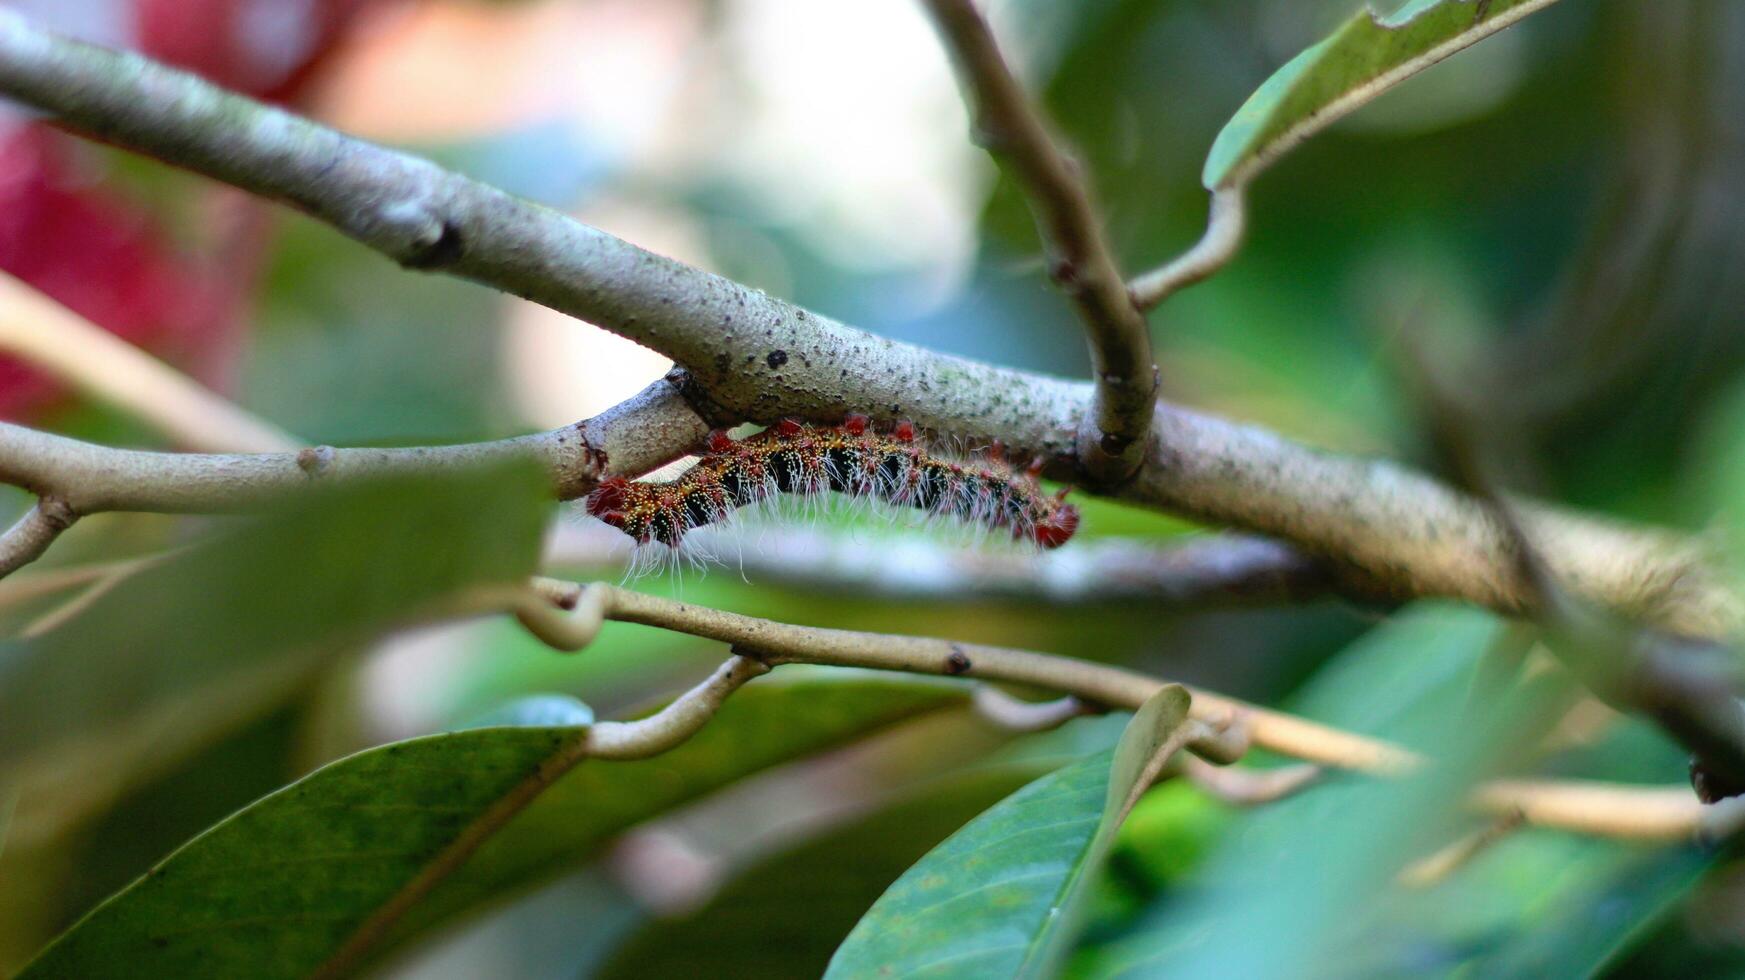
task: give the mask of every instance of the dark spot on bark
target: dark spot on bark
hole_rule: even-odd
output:
[[[296,463],[300,469],[311,477],[318,476],[332,463],[337,453],[332,446],[307,447],[297,452]]]
[[[774,349],[766,356],[766,362],[772,370],[778,369],[787,363],[788,359],[788,355],[786,351],[781,349]]]
[[[1735,778],[1715,770],[1707,765],[1700,758],[1691,758],[1689,771],[1692,788],[1700,801],[1705,804],[1712,804],[1727,799],[1745,794],[1745,785]]]
[[[970,670],[973,666],[972,661],[958,644],[953,643],[949,645],[951,651],[946,662],[946,670],[949,675],[960,675]]]
[[[423,270],[433,270],[451,265],[462,257],[465,247],[461,230],[452,222],[445,221],[437,240],[419,247],[403,259],[401,264],[407,268]]]

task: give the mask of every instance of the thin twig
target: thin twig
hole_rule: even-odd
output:
[[[416,159],[346,137],[289,114],[220,91],[191,75],[41,31],[10,10],[0,9],[0,91],[47,112],[64,125],[300,208],[410,266],[464,276],[590,321],[666,354],[689,370],[686,393],[718,423],[795,416],[828,423],[858,411],[884,421],[907,417],[928,430],[1001,439],[1014,453],[1042,455],[1053,478],[1075,479],[1077,430],[1093,397],[1089,387],[949,356],[869,335],[728,280],[650,253],[568,218]],[[1311,554],[1329,556],[1375,591],[1400,599],[1448,595],[1507,612],[1523,609],[1505,541],[1480,505],[1421,474],[1386,463],[1312,451],[1266,431],[1159,404],[1142,469],[1112,494],[1137,503],[1281,538]],[[1585,598],[1687,635],[1722,635],[1745,621],[1745,607],[1706,549],[1683,536],[1622,526],[1536,507],[1521,510],[1558,576]],[[0,464],[12,452],[0,435]]]
[[[511,611],[539,637],[561,649],[578,650],[592,641],[607,620],[649,625],[728,643],[739,653],[770,665],[804,663],[966,677],[1045,688],[1117,710],[1136,710],[1167,682],[1125,669],[1047,654],[927,638],[804,627],[748,617],[594,583],[572,589],[547,580],[529,588],[475,590],[444,605],[446,616]],[[1683,788],[1560,781],[1499,780],[1477,786],[1469,803],[1478,811],[1499,816],[1517,812],[1531,825],[1610,837],[1653,840],[1715,840],[1745,827],[1745,799],[1705,807]],[[1261,747],[1325,768],[1349,770],[1379,776],[1399,776],[1418,769],[1425,760],[1397,745],[1196,689],[1191,691],[1196,753],[1238,735]],[[1300,790],[1316,774],[1299,768],[1283,771],[1270,782],[1220,774],[1183,763],[1181,769],[1216,793],[1227,791],[1264,801],[1269,791],[1281,796]],[[559,603],[572,603],[574,612],[562,612]]]
[[[546,432],[492,442],[437,447],[336,449],[322,446],[294,452],[242,454],[175,454],[105,447],[0,422],[0,480],[28,489],[54,503],[47,514],[40,505],[0,540],[0,577],[40,555],[54,535],[79,516],[116,510],[164,513],[219,513],[251,511],[301,493],[316,481],[338,481],[392,474],[441,474],[462,466],[518,459],[539,463],[550,475],[555,496],[569,500],[587,493],[605,475],[637,476],[693,450],[708,429],[676,388],[664,378],[625,402],[589,420]]]
[[[1399,883],[1410,888],[1428,888],[1445,880],[1488,848],[1500,842],[1526,823],[1526,814],[1517,808],[1509,810],[1488,822],[1485,826],[1454,841],[1443,848],[1406,867],[1398,876]]]
[[[249,510],[294,495],[314,482],[393,474],[435,474],[463,465],[524,459],[540,463],[551,473],[556,495],[569,500],[589,492],[602,475],[637,475],[693,450],[707,430],[674,387],[662,379],[633,398],[589,420],[545,432],[491,442],[403,448],[312,448],[294,452],[238,454],[182,454],[115,449],[0,422],[0,479],[38,493],[54,494],[80,515],[116,510],[167,513],[207,513]]]
[[[1002,728],[1015,733],[1033,733],[1052,730],[1076,718],[1098,713],[1098,709],[1074,696],[1068,696],[1048,701],[1035,702],[1022,700],[996,687],[979,684],[973,691],[972,700],[977,712],[985,719]]]
[[[112,564],[104,575],[92,582],[82,591],[27,623],[18,631],[18,638],[28,640],[41,636],[57,628],[91,608],[97,601],[137,573],[151,567],[161,560],[177,553],[181,549],[173,549],[129,561]]]
[[[653,715],[635,721],[595,723],[588,729],[585,750],[588,757],[621,761],[648,758],[668,751],[695,734],[719,709],[728,696],[748,681],[769,671],[768,666],[752,658],[735,656],[723,663],[712,676]]]
[[[973,126],[979,143],[1002,161],[1026,194],[1049,253],[1049,276],[1067,294],[1088,334],[1097,388],[1091,410],[1081,427],[1078,442],[1080,460],[1094,480],[1110,485],[1130,477],[1142,463],[1158,385],[1148,325],[1127,289],[1109,245],[1081,167],[1058,146],[1037,106],[1028,98],[1002,56],[989,25],[972,0],[926,0],[951,55],[974,115]]]
[[[58,567],[10,576],[0,582],[0,609],[24,603],[102,581],[134,564],[138,559],[125,559]]]
[[[61,498],[44,496],[4,533],[0,533],[0,579],[40,557],[54,540],[77,520],[78,514]]]
[[[1212,192],[1207,228],[1192,248],[1163,267],[1134,278],[1129,286],[1135,307],[1147,311],[1153,309],[1178,290],[1204,280],[1223,268],[1239,251],[1246,229],[1245,189],[1238,187],[1220,187]]]
[[[1308,762],[1268,769],[1240,766],[1218,766],[1194,756],[1183,756],[1178,761],[1182,776],[1209,795],[1223,802],[1239,806],[1256,806],[1285,799],[1309,787],[1321,778],[1326,770]]]
[[[1704,832],[1717,815],[1727,812],[1701,803],[1685,787],[1671,786],[1650,788],[1582,781],[1499,780],[1481,785],[1475,792],[1471,804],[1479,812],[1502,818],[1518,813],[1527,823],[1607,837],[1660,842],[1688,841]]]
[[[566,615],[550,602],[556,587],[482,593],[467,607],[475,610],[510,609],[539,637],[559,649],[573,650],[588,645],[605,620],[645,624],[724,642],[773,663],[807,663],[944,675],[1026,685],[1073,695],[1090,703],[1122,710],[1137,710],[1165,682],[1130,670],[1036,652],[931,638],[797,626],[670,600],[601,583],[590,583],[580,589],[574,611]],[[1379,741],[1197,689],[1193,691],[1193,715],[1219,733],[1238,723],[1248,726],[1241,734],[1255,745],[1328,766],[1375,773],[1398,773],[1419,764],[1416,754]]]

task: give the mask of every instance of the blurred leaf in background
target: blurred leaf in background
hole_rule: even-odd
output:
[[[431,611],[469,586],[508,584],[533,572],[549,507],[543,471],[525,464],[454,473],[442,479],[385,479],[328,487],[317,485],[281,513],[228,528],[129,577],[96,597],[82,611],[37,638],[11,641],[0,655],[0,783],[16,794],[3,861],[20,860],[33,848],[50,846],[125,792],[174,767],[185,756],[274,711],[305,690],[321,671],[374,635]]]
[[[375,641],[451,589],[531,573],[548,511],[530,474],[340,490],[261,521],[92,520],[67,536],[67,560],[100,560],[190,544],[45,635],[0,647],[0,969],[17,968],[51,936],[167,856],[171,872],[122,890],[39,964],[297,974],[447,838],[514,780],[486,757],[528,765],[577,725],[456,730],[523,696],[573,695],[606,718],[679,689],[724,653],[717,645],[634,626],[610,627],[582,657],[558,658],[507,621],[461,624]],[[1247,246],[1227,270],[1151,315],[1167,396],[1331,448],[1428,459],[1385,350],[1415,303],[1448,313],[1464,356],[1450,374],[1531,462],[1536,492],[1611,513],[1736,533],[1744,484],[1739,275],[1745,11],[1705,0],[1566,0],[1430,70],[1280,159],[1251,187]],[[898,339],[1065,376],[1086,372],[1081,329],[1052,288],[1027,205],[974,145],[943,54],[916,3],[773,0],[573,0],[257,3],[234,0],[31,0],[10,4],[99,41],[132,45],[364,135],[424,153],[628,238]],[[521,815],[383,943],[406,976],[454,976],[540,961],[558,972],[815,976],[872,902],[914,862],[1043,770],[1114,743],[1105,718],[1010,742],[1011,765],[977,770],[960,758],[1001,740],[907,725],[963,703],[962,689],[898,679],[795,677],[785,669],[742,690],[690,746],[652,761],[581,766]],[[363,445],[488,438],[575,421],[659,376],[665,361],[596,329],[462,283],[410,274],[313,223],[9,115],[0,120],[0,266],[309,440]],[[1145,798],[1118,836],[1070,975],[1108,976],[1140,956],[1181,969],[1509,975],[1701,973],[1729,968],[1742,892],[1728,856],[1516,829],[1437,886],[1407,891],[1392,872],[1470,825],[1449,812],[1462,785],[1380,787],[1347,777],[1258,812],[1230,808],[1177,781]],[[1196,683],[1447,754],[1484,747],[1465,702],[1501,624],[1479,612],[1423,605],[1385,614],[1331,603],[1218,612],[881,599],[764,582],[720,569],[637,588],[785,622],[947,636],[1089,657]],[[1218,132],[1274,72],[1358,14],[1356,0],[1011,0],[989,4],[998,30],[1095,182],[1123,265],[1135,273],[1181,252],[1205,227],[1204,167]],[[613,840],[688,819],[711,821],[729,876],[690,909],[647,906]],[[1536,761],[1551,774],[1663,784],[1683,779],[1683,756],[1649,725],[1597,713],[1588,741]],[[0,415],[106,441],[150,444],[150,434],[4,363]],[[208,956],[161,933],[220,915],[218,895],[237,902],[345,904],[345,921],[277,922]],[[283,881],[257,863],[397,832],[414,838],[399,863],[342,862]],[[1084,501],[1086,533],[1169,540],[1199,529],[1108,501]],[[730,791],[746,790],[815,823],[742,862],[765,813]],[[390,764],[420,752],[465,779]],[[813,757],[854,768],[855,781],[820,777]],[[292,805],[306,794],[332,794],[320,820]]]

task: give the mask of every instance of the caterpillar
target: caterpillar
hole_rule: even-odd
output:
[[[587,512],[632,537],[640,545],[657,542],[676,549],[689,531],[725,520],[733,511],[786,493],[810,497],[829,490],[855,497],[872,498],[990,528],[1008,530],[1012,538],[1052,550],[1069,541],[1079,525],[1079,509],[1064,501],[1066,490],[1050,495],[1037,484],[1040,462],[1022,471],[1009,465],[998,442],[978,457],[960,461],[938,458],[922,444],[912,423],[904,421],[879,432],[865,415],[849,415],[839,426],[815,427],[790,418],[739,441],[720,429],[710,433],[699,463],[669,482],[647,482],[613,478],[602,481],[586,499]]]

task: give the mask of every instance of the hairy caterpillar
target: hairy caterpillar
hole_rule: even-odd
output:
[[[998,444],[979,457],[963,461],[940,459],[919,442],[914,425],[900,421],[887,432],[876,431],[866,416],[850,414],[840,426],[814,427],[789,418],[743,441],[718,430],[709,434],[707,449],[695,466],[669,482],[641,482],[616,478],[603,481],[586,499],[587,512],[631,536],[639,544],[658,542],[675,549],[690,530],[725,520],[735,509],[761,502],[783,493],[809,496],[831,491],[857,497],[867,497],[1008,532],[1015,539],[1029,541],[1045,549],[1057,548],[1073,536],[1080,520],[1077,508],[1063,500],[1067,490],[1048,495],[1036,481],[1037,466],[1018,471],[1007,463]]]

